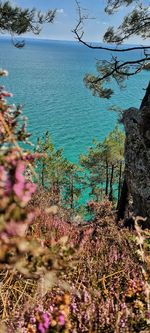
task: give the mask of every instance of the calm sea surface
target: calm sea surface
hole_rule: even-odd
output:
[[[35,144],[37,138],[47,131],[50,132],[56,147],[63,147],[65,156],[72,161],[77,161],[80,153],[84,153],[92,143],[93,137],[101,140],[114,128],[117,117],[115,113],[107,110],[114,104],[122,108],[126,108],[130,106],[139,107],[141,98],[144,94],[143,88],[146,88],[149,78],[149,71],[144,71],[136,76],[130,78],[127,82],[127,86],[125,90],[120,91],[114,82],[115,93],[109,101],[93,97],[90,91],[84,87],[83,78],[85,74],[95,72],[95,67],[96,59],[108,59],[109,55],[107,52],[90,50],[74,42],[69,42],[34,40],[28,40],[24,49],[15,49],[9,40],[0,40],[0,67],[9,70],[9,77],[1,79],[1,83],[10,91],[15,95],[11,102],[19,103],[24,105],[24,113],[28,118],[28,128],[32,135],[32,140]],[[141,55],[133,52],[131,57],[136,56],[137,58]],[[124,57],[128,59],[128,53]]]

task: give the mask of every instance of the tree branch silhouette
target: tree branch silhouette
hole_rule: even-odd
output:
[[[53,23],[55,16],[56,12],[55,8],[54,10],[49,10],[45,13],[38,11],[34,8],[30,10],[31,9],[24,9],[20,7],[16,6],[14,6],[9,2],[11,1],[3,1],[5,2],[0,1],[0,33],[5,34],[3,33],[8,33],[11,35],[12,41],[15,46],[19,48],[23,47],[25,43],[24,41],[16,41],[16,35],[20,36],[28,32],[32,32],[33,34],[37,35],[41,32],[41,28],[44,23]]]
[[[106,45],[96,45],[93,43],[88,42],[84,40],[84,24],[85,20],[89,20],[90,18],[84,11],[81,7],[79,1],[75,0],[77,8],[78,16],[77,24],[73,30],[76,39],[82,44],[91,49],[100,50],[105,50],[109,52],[118,53],[122,54],[126,52],[130,53],[132,51],[143,51],[140,59],[138,59],[127,61],[120,61],[117,56],[112,55],[111,61],[104,61],[99,60],[97,63],[98,76],[88,74],[84,77],[84,81],[86,86],[91,89],[93,94],[100,97],[109,98],[112,96],[113,92],[112,88],[105,88],[103,84],[110,82],[113,78],[118,83],[120,87],[123,87],[123,82],[125,79],[138,73],[144,68],[146,63],[150,60],[150,56],[149,52],[150,46],[144,46],[146,45],[128,47],[124,46],[120,47],[120,44],[126,39],[134,35],[141,35],[141,37],[145,38],[149,35],[150,19],[148,7],[141,7],[140,4],[138,9],[132,11],[128,16],[124,17],[122,24],[118,28],[116,33],[113,27],[109,27],[104,36],[104,41],[108,43],[114,43],[115,45],[110,47]],[[127,6],[136,1],[134,0],[108,0],[105,10],[108,14],[112,14],[114,10],[119,9],[120,5],[124,4]]]

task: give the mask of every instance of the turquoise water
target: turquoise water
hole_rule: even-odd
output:
[[[28,117],[28,128],[32,135],[32,141],[36,143],[36,138],[48,130],[51,133],[53,140],[57,147],[63,147],[65,156],[72,161],[77,161],[80,153],[84,153],[92,143],[93,137],[101,140],[114,128],[117,117],[115,113],[107,110],[114,104],[124,108],[131,106],[138,107],[141,99],[144,94],[143,88],[146,88],[149,78],[149,72],[144,71],[136,76],[130,78],[127,83],[127,88],[121,92],[115,84],[115,94],[109,101],[97,98],[92,96],[90,91],[86,89],[83,83],[83,78],[86,72],[95,72],[95,63],[98,58],[105,59],[109,58],[109,53],[102,51],[94,51],[82,46],[75,42],[43,41],[44,40],[28,40],[25,47],[21,50],[14,48],[10,41],[6,40],[0,40],[0,67],[7,69],[9,72],[9,76],[1,81],[14,95],[12,102],[19,103],[24,105],[24,112]],[[131,57],[138,55],[133,52]],[[128,58],[128,54],[124,57]]]

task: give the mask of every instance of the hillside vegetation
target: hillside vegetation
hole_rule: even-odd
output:
[[[0,86],[0,141],[1,149],[0,158],[1,162],[0,169],[0,244],[1,248],[0,259],[0,284],[0,332],[17,333],[84,332],[128,333],[137,332],[148,332],[150,328],[149,263],[150,263],[149,252],[150,236],[148,230],[142,230],[138,223],[139,218],[135,218],[135,230],[124,229],[122,220],[117,225],[115,217],[116,202],[119,198],[123,167],[123,152],[122,147],[123,135],[117,127],[102,144],[96,143],[86,156],[81,156],[81,164],[85,169],[84,177],[78,168],[64,159],[61,150],[56,151],[47,133],[44,141],[38,141],[38,145],[34,153],[26,149],[29,138],[21,109],[9,104],[6,98],[13,96]],[[86,207],[93,218],[87,222],[77,216],[81,211],[76,202],[84,186],[91,187],[91,199]],[[116,135],[121,137],[120,144],[115,145]],[[0,75],[5,76],[8,72],[1,70]],[[117,184],[117,197],[115,194]]]

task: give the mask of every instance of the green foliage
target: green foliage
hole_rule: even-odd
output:
[[[37,166],[39,174],[39,181],[41,185],[49,190],[51,194],[53,203],[58,204],[62,204],[74,210],[76,199],[77,201],[81,193],[80,180],[81,180],[80,169],[74,164],[66,160],[63,156],[63,149],[56,149],[50,137],[48,131],[42,139],[38,139],[37,148],[36,150],[40,153],[42,153],[42,157],[39,162],[37,159]]]
[[[32,10],[28,9],[23,9],[17,6],[13,6],[9,1],[3,1],[5,2],[0,1],[0,32],[3,33],[10,33],[13,38],[15,34],[16,35],[21,35],[26,33],[27,32],[31,32],[34,34],[39,34],[41,30],[41,26],[45,23],[53,23],[56,11],[57,10],[50,10],[46,13],[44,15],[41,11],[37,11],[37,10],[33,8]],[[20,47],[24,46],[24,42],[17,42],[16,41],[15,46]]]
[[[38,140],[36,151],[41,154],[40,160],[37,160],[37,166],[39,177],[39,184],[48,189],[53,204],[58,204],[70,209],[73,211],[79,209],[80,198],[86,196],[90,189],[90,194],[97,202],[103,200],[106,195],[112,202],[117,195],[119,201],[122,177],[124,166],[124,134],[117,125],[114,130],[108,135],[102,143],[95,141],[93,147],[89,148],[87,155],[80,155],[80,162],[81,166],[72,163],[63,157],[63,149],[56,149],[50,137],[48,131],[43,138]]]
[[[133,10],[128,15],[123,18],[123,21],[116,31],[115,31],[113,27],[109,27],[104,36],[104,42],[120,44],[125,40],[126,40],[131,36],[137,36],[137,35],[145,39],[150,37],[150,29],[149,31],[150,23],[149,6],[142,6],[141,4],[138,6]]]
[[[89,75],[91,74],[86,74],[84,78],[84,80],[85,86],[91,90],[93,94],[93,96],[102,97],[100,98],[105,98],[109,99],[112,95],[113,94],[113,90],[111,88],[107,88],[103,86],[102,81],[99,80],[99,76]]]
[[[105,150],[107,153],[107,157],[109,161],[109,163],[116,164],[119,162],[124,160],[124,144],[125,136],[124,132],[121,131],[117,125],[114,130],[109,133],[109,134],[104,141],[104,144]]]
[[[140,1],[136,0],[107,0],[107,5],[105,9],[106,13],[111,14],[115,11],[119,9],[121,5],[122,6],[124,5],[127,6],[131,5],[134,1],[136,4]]]
[[[150,22],[149,7],[137,0],[107,0],[105,11],[108,15],[112,15],[123,6],[129,6],[135,2],[135,8],[131,7],[131,11],[127,15],[123,17],[122,21],[118,27],[109,26],[103,37],[104,44],[105,43],[113,44],[115,46],[99,45],[89,43],[84,40],[84,21],[88,19],[87,14],[81,10],[79,2],[76,0],[79,18],[78,22],[74,30],[75,35],[79,42],[91,49],[111,51],[115,54],[116,52],[122,55],[128,52],[129,55],[134,50],[142,50],[141,55],[139,52],[139,58],[130,58],[126,61],[123,61],[118,55],[113,55],[109,61],[103,60],[99,60],[97,63],[97,75],[89,74],[89,73],[85,75],[84,80],[85,85],[92,91],[93,95],[103,98],[110,98],[113,93],[113,89],[109,85],[114,81],[116,81],[120,88],[124,87],[124,83],[127,78],[140,72],[150,60],[149,50],[150,46],[148,45],[130,46],[132,47],[124,46],[120,47],[120,45],[131,37],[139,37],[144,40],[150,37]]]
[[[89,149],[87,155],[81,155],[80,160],[81,165],[87,170],[87,183],[90,188],[91,186],[91,194],[97,201],[102,200],[104,196],[108,196],[111,201],[114,199],[113,194],[113,185],[115,188],[117,184],[117,192],[119,197],[123,169],[124,163],[124,138],[125,138],[124,134],[117,125],[114,130],[110,133],[102,143],[94,142],[94,146]]]
[[[48,133],[48,131],[42,139],[38,139],[37,147],[37,151],[43,154],[42,160],[39,163],[37,160],[37,165],[40,177],[40,181],[41,185],[48,188],[52,193],[52,194],[54,201],[59,202],[60,198],[59,199],[60,193],[60,188],[62,184],[64,177],[64,172],[66,165],[67,161],[62,157],[63,150],[61,149],[56,150]]]
[[[104,151],[103,146],[100,144],[95,144],[94,147],[89,148],[88,153],[87,155],[81,155],[80,158],[80,162],[83,168],[85,169],[86,173],[87,187],[91,188],[91,195],[94,195],[98,201],[101,198],[99,198],[101,190],[105,177],[105,169],[103,161],[104,154],[103,156]]]
[[[98,75],[97,76],[88,74],[86,74],[84,78],[84,82],[87,88],[89,88],[92,92],[94,96],[96,96],[108,99],[112,96],[113,92],[113,90],[112,89],[108,87],[108,83],[111,83],[114,79],[121,89],[122,88],[124,87],[124,80],[126,76],[127,78],[129,71],[129,65],[123,66],[123,72],[119,71],[119,72],[115,70],[116,63],[114,63],[114,58],[112,58],[112,62],[108,62],[107,60],[97,61],[96,67]],[[103,80],[99,79],[103,76]]]
[[[102,143],[95,141],[93,147],[89,148],[87,155],[80,155],[80,165],[73,164],[63,157],[63,149],[56,149],[50,137],[48,131],[43,138],[38,140],[36,151],[41,154],[41,159],[36,161],[39,177],[39,184],[46,188],[49,192],[52,203],[62,205],[63,207],[71,209],[71,211],[78,210],[79,212],[81,202],[80,199],[86,197],[90,189],[90,194],[97,202],[103,200],[106,195],[110,201],[114,201],[116,197],[120,198],[120,191],[124,166],[124,134],[117,125],[114,130],[108,135]]]
[[[70,207],[73,211],[75,207],[77,202],[81,195],[82,188],[81,186],[82,180],[82,176],[80,168],[76,165],[72,163],[68,162],[67,161],[66,165],[64,177],[63,190],[63,196],[62,194],[64,204],[68,207]]]

